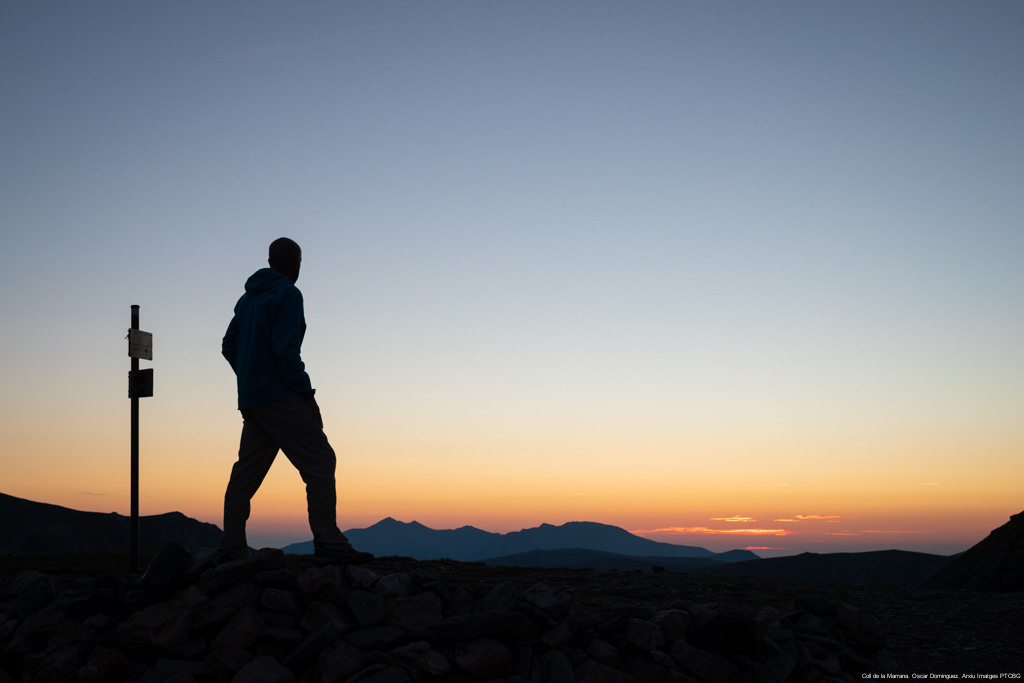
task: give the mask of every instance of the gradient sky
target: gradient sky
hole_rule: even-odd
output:
[[[142,400],[142,513],[176,510],[216,524],[240,429],[233,375],[218,349],[243,281],[265,263],[268,242],[285,234],[301,243],[308,332],[303,352],[339,460],[339,525],[360,528],[387,516],[443,529],[469,524],[495,532],[580,519],[615,524],[656,539],[715,548],[777,548],[761,554],[899,548],[948,553],[964,550],[1022,508],[1024,477],[1024,88],[1024,5],[1019,2],[438,2],[7,2],[0,5],[0,284],[0,431],[0,492],[86,510],[128,512],[129,412],[125,335],[132,303],[141,305],[141,325],[154,339],[155,397]],[[254,501],[249,542],[274,545],[309,538],[301,480],[282,457]]]

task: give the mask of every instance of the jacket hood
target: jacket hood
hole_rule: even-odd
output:
[[[289,286],[293,284],[291,280],[285,275],[279,271],[273,268],[268,267],[259,270],[249,277],[245,284],[245,290],[248,295],[257,295],[279,286]]]

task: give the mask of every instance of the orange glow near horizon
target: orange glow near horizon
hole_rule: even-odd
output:
[[[331,426],[327,431],[338,454],[338,519],[342,529],[367,527],[388,516],[440,529],[470,525],[501,534],[550,522],[591,521],[616,525],[654,540],[726,550],[736,547],[735,538],[751,539],[750,547],[774,548],[782,537],[793,550],[821,547],[877,549],[891,543],[914,549],[964,550],[1018,511],[1019,476],[993,477],[993,468],[965,467],[952,457],[953,448],[929,441],[895,460],[878,444],[844,442],[829,459],[815,457],[827,446],[814,439],[805,444],[786,438],[754,444],[751,440],[678,438],[665,441],[560,437],[541,440],[519,436],[450,438],[412,432],[399,440],[376,432],[347,431]],[[204,415],[200,409],[185,417],[190,429],[182,432],[177,421],[144,412],[141,454],[141,514],[176,511],[220,526],[223,493],[236,453],[240,419],[227,408]],[[42,450],[22,432],[11,443],[20,444],[5,460],[3,493],[77,509],[128,514],[127,434],[89,414],[90,422],[77,430],[49,435]],[[249,538],[285,542],[308,540],[303,482],[285,457],[280,456],[253,501]],[[862,458],[860,449],[881,454]]]

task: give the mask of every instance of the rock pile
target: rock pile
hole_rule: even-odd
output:
[[[547,582],[518,589],[511,580],[474,592],[474,585],[403,571],[383,574],[366,567],[303,566],[296,557],[265,549],[248,559],[214,566],[208,550],[191,553],[170,545],[156,557],[141,579],[121,580],[105,575],[57,592],[51,577],[30,570],[12,582],[0,607],[0,681],[107,683],[117,681],[196,683],[424,683],[436,681],[482,681],[574,683],[858,680],[882,644],[862,631],[857,608],[825,597],[808,598],[783,609],[766,605],[755,617],[710,604],[673,605],[656,611],[639,607],[583,608],[570,590]]]

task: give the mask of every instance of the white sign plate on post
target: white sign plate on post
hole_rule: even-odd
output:
[[[152,333],[146,332],[139,330],[129,329],[129,357],[147,360],[152,360]]]

